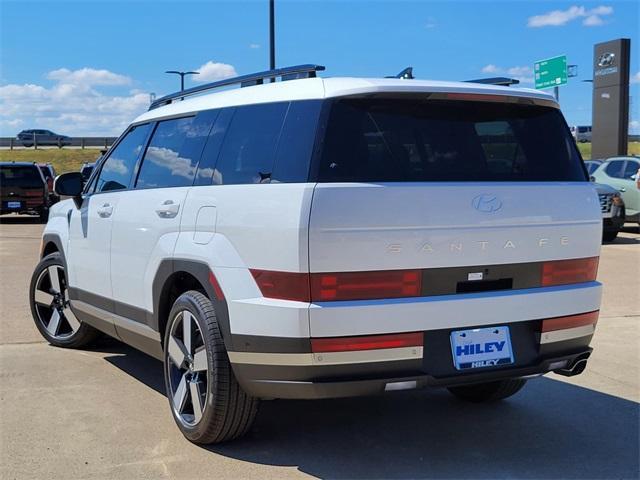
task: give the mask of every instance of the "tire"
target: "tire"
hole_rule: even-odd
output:
[[[448,389],[453,395],[462,400],[474,403],[480,403],[498,401],[509,397],[515,394],[522,389],[526,382],[526,379],[508,379],[498,381],[469,385],[450,387]]]
[[[48,221],[49,213],[49,209],[47,208],[42,208],[39,213],[39,219],[40,223],[46,224]]]
[[[610,242],[614,241],[617,236],[619,232],[618,230],[615,230],[611,231],[603,231],[603,233],[602,238],[604,242]]]
[[[45,256],[36,267],[31,278],[29,296],[32,316],[37,328],[45,339],[54,346],[66,348],[81,348],[93,342],[100,336],[100,332],[89,325],[83,323],[75,317],[69,306],[67,278],[65,267],[60,254],[56,252]],[[54,276],[58,279],[51,280]]]
[[[249,430],[256,416],[259,401],[245,393],[236,380],[229,361],[213,305],[207,297],[196,291],[187,291],[176,300],[170,313],[164,337],[164,367],[166,392],[174,420],[185,437],[196,444],[220,443],[241,437]]]

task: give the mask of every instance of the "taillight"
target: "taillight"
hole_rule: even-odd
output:
[[[541,330],[543,333],[545,332],[568,329],[582,326],[596,324],[598,320],[599,311],[593,311],[591,312],[575,315],[547,319],[543,320]]]
[[[599,257],[590,257],[581,259],[565,260],[545,262],[542,268],[542,278],[541,282],[542,286],[549,286],[588,282],[596,280]]]
[[[43,195],[43,191],[42,189],[39,189],[35,190],[24,190],[24,195],[30,197],[41,196]]]
[[[380,299],[410,297],[420,296],[422,287],[422,275],[420,270],[355,272],[335,273],[302,273],[256,270],[252,269],[251,272],[264,297],[308,302],[313,301],[335,301]]]
[[[369,350],[421,346],[423,345],[423,333],[418,332],[412,333],[392,334],[350,337],[316,338],[311,338],[311,344],[312,352],[320,353],[350,351]]]
[[[251,272],[261,292],[264,297],[288,300],[293,300],[306,302],[310,302],[309,283],[309,273],[286,272],[257,270],[252,269]]]
[[[408,270],[404,271],[382,271],[360,272],[330,273],[319,273],[311,275],[311,297],[313,301],[362,300],[369,299],[379,299],[409,297],[413,297],[421,295],[422,277],[420,270]]]

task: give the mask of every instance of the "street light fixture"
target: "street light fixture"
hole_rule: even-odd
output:
[[[184,91],[184,79],[185,75],[195,75],[199,74],[199,72],[193,71],[184,71],[186,72],[178,71],[167,71],[164,73],[171,74],[175,74],[180,75],[181,83],[181,91]]]

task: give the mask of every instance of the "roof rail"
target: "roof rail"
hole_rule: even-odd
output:
[[[316,72],[325,70],[325,66],[312,64],[304,64],[295,66],[287,67],[234,77],[198,86],[170,94],[160,98],[151,103],[149,110],[172,103],[176,99],[184,99],[185,97],[195,95],[210,90],[231,85],[238,84],[242,87],[264,84],[267,79],[275,79],[279,77],[283,81],[305,78],[311,78],[316,76]]]
[[[503,86],[507,86],[519,84],[521,82],[518,80],[513,78],[503,77],[492,77],[490,78],[486,78],[471,80],[467,80],[464,82],[487,84]]]

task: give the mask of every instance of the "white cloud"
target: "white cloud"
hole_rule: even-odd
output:
[[[47,74],[48,79],[57,81],[66,84],[93,86],[96,85],[127,85],[131,83],[131,79],[129,77],[111,72],[107,70],[101,69],[84,68],[74,71],[64,68],[52,71]]]
[[[600,16],[596,15],[589,15],[582,21],[583,25],[588,26],[599,26],[604,24],[604,21]]]
[[[493,64],[489,64],[484,67],[480,70],[484,73],[500,73],[501,71],[501,69],[495,65]]]
[[[194,81],[202,82],[206,82],[218,80],[235,76],[237,75],[235,68],[231,65],[223,63],[220,63],[209,61],[195,70],[201,74],[193,77]]]
[[[437,22],[435,18],[433,17],[428,17],[425,24],[425,28],[427,29],[431,29],[437,27]]]
[[[640,83],[640,71],[639,71],[632,75],[630,79],[630,83]]]
[[[494,64],[488,64],[481,69],[482,73],[498,75],[505,75],[518,80],[523,84],[529,84],[533,83],[533,71],[532,67],[528,66],[501,67]]]
[[[582,6],[578,6],[574,5],[565,10],[555,10],[542,14],[529,17],[527,25],[534,28],[553,26],[563,26],[571,22],[581,18],[583,19],[582,24],[586,26],[599,26],[605,23],[602,16],[607,16],[613,14],[613,7],[604,5],[589,9]]]
[[[252,49],[260,49],[261,47],[261,45],[256,43],[251,43],[250,45],[249,43],[249,48]]]
[[[119,135],[133,119],[149,107],[149,95],[141,90],[132,90],[120,95],[108,95],[93,87],[108,86],[123,86],[133,83],[129,77],[105,70],[86,68],[73,71],[63,68],[47,73],[46,78],[55,81],[51,87],[35,84],[10,84],[0,86],[0,135],[7,136],[15,135],[18,130],[25,128],[41,128],[50,129],[59,133],[74,136],[112,136]]]

